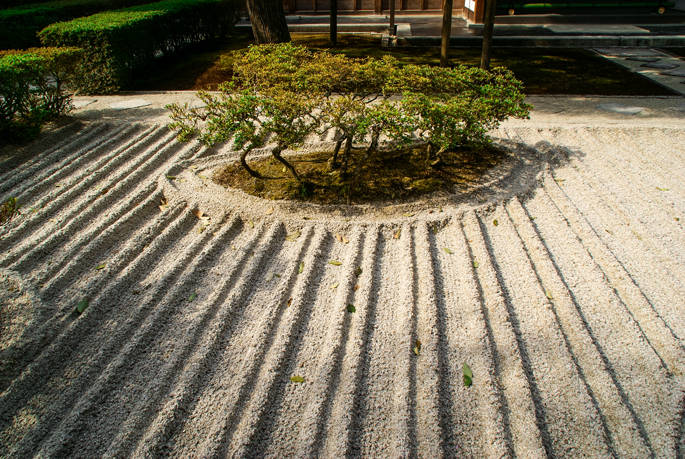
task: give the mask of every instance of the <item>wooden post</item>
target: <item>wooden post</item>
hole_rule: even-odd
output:
[[[496,9],[496,0],[487,0],[485,11],[483,35],[483,40],[481,62],[481,69],[489,70],[494,27],[494,21]]]
[[[390,25],[388,30],[389,34],[389,35],[393,36],[396,35],[395,14],[396,0],[390,0]]]
[[[337,0],[330,0],[330,42],[333,47],[337,46]]]
[[[442,33],[441,48],[440,67],[449,67],[449,48],[451,31],[453,0],[444,0],[443,5],[443,12]]]

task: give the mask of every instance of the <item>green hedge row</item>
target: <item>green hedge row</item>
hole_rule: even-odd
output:
[[[104,11],[140,5],[151,2],[149,0],[60,0],[43,3],[31,4],[0,11],[0,49],[22,49],[41,45],[36,33],[54,22],[69,21],[75,18],[92,15]]]
[[[71,94],[67,92],[65,85],[70,84],[70,78],[83,55],[82,50],[75,48],[36,48],[23,51],[0,51],[0,137],[3,141],[26,140],[36,136],[42,124],[68,112],[71,108]]]
[[[87,17],[50,25],[38,34],[45,46],[73,46],[85,49],[85,58],[80,69],[83,84],[77,88],[83,93],[113,93],[127,82],[133,71],[152,64],[156,56],[169,54],[195,43],[224,34],[232,28],[237,19],[236,0],[168,0],[157,3],[102,13]]]

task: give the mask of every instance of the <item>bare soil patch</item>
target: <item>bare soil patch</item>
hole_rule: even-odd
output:
[[[477,183],[485,173],[502,163],[509,155],[492,145],[466,147],[443,153],[441,166],[431,167],[426,161],[426,146],[409,148],[399,151],[385,151],[370,159],[362,170],[358,185],[353,194],[353,202],[358,203],[385,201],[404,203],[432,193],[451,194]],[[347,200],[354,171],[365,150],[356,150],[352,152],[347,172],[330,167],[331,152],[319,152],[294,155],[287,158],[302,177],[301,183],[294,179],[283,165],[271,156],[260,158],[250,162],[250,166],[265,179],[254,179],[237,161],[216,171],[213,178],[215,182],[223,186],[236,188],[252,195],[267,199],[280,200],[291,200],[321,204],[340,204]]]

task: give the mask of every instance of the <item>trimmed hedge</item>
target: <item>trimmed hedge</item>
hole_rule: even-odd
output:
[[[65,87],[83,55],[82,49],[74,48],[37,48],[24,51],[0,51],[0,136],[5,141],[30,139],[39,133],[42,124],[68,112],[71,108],[71,94],[66,91]]]
[[[43,3],[31,4],[4,10],[0,10],[0,49],[23,49],[35,46],[40,46],[40,41],[37,35],[39,31],[53,23],[63,21],[69,21],[75,18],[92,15],[100,12],[145,4],[151,0],[59,0]]]
[[[48,46],[76,46],[84,49],[85,58],[80,69],[82,79],[78,89],[85,93],[113,93],[127,82],[134,70],[150,65],[159,53],[166,55],[193,44],[228,32],[237,21],[236,0],[168,0],[157,3],[102,13],[87,17],[50,25],[39,33],[42,43]]]

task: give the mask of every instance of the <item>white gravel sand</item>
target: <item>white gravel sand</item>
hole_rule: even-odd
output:
[[[195,98],[189,93],[102,97],[75,112],[76,122],[57,128],[0,164],[0,199],[15,196],[23,206],[22,215],[0,229],[3,250],[0,259],[0,457],[461,457],[672,458],[685,456],[685,184],[685,118],[683,98],[536,97],[531,121],[510,121],[492,134],[511,158],[472,188],[405,204],[324,207],[260,200],[201,178],[236,157],[227,148],[209,150],[195,143],[179,144],[164,126],[164,103]],[[152,105],[120,111],[107,107],[128,99],[147,100]],[[633,115],[598,110],[602,103],[644,108]],[[463,386],[463,363],[473,370],[473,386]],[[81,316],[73,308],[87,295],[90,305]],[[207,226],[192,213],[196,209],[210,217]],[[312,149],[331,139],[313,141]],[[420,356],[412,351],[421,342]]]

